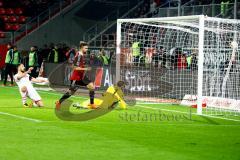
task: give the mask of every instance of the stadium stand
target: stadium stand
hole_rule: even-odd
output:
[[[78,18],[92,20],[93,23],[91,23],[81,31],[80,35],[83,36],[79,38],[88,42],[92,47],[99,48],[105,47],[106,48],[115,48],[116,43],[116,19],[121,18],[155,17],[173,16],[177,16],[178,5],[178,1],[165,1],[153,0],[149,1],[145,0],[137,0],[129,1],[125,0],[109,1],[104,1],[97,0],[93,1],[85,1],[85,4],[73,14],[73,20]],[[53,18],[57,16],[61,12],[70,5],[82,0],[56,0],[52,1],[44,0],[32,1],[28,0],[18,1],[18,3],[14,3],[10,1],[6,1],[0,0],[0,41],[4,44],[10,41],[18,43],[19,45],[23,37],[28,36],[31,38],[31,32],[37,30],[49,22],[53,21]],[[230,1],[226,4],[221,4],[222,1],[218,0],[211,2],[212,1],[183,0],[180,5],[181,9],[180,15],[194,15],[201,14],[218,17],[233,18],[233,1]],[[67,41],[68,37],[65,37],[66,41],[58,40],[52,42],[56,44],[65,43],[69,47],[76,44],[78,40],[74,40],[75,44]],[[43,44],[35,44],[39,46],[40,51],[43,45]],[[46,46],[51,46],[49,41],[47,41],[48,45]],[[75,8],[80,4],[75,3]],[[79,39],[78,35],[77,38],[71,38],[73,39]],[[92,8],[94,8],[94,12],[92,12]],[[68,11],[64,14],[68,15]],[[71,28],[67,28],[68,30],[72,30]],[[18,48],[23,48],[21,45]],[[60,28],[64,26],[57,26]],[[237,14],[239,15],[239,10]]]

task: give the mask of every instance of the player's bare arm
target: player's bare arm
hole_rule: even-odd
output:
[[[33,78],[32,77],[31,82],[40,83],[47,82],[49,81],[45,79],[41,79]]]

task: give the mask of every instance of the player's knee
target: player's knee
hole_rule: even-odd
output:
[[[90,90],[94,90],[95,89],[95,85],[93,83],[89,83],[87,86],[88,89]]]
[[[69,88],[69,92],[68,93],[72,95],[78,90],[78,86],[73,86]]]
[[[28,87],[24,86],[21,88],[21,92],[25,93],[26,91],[27,93],[27,88]]]
[[[69,97],[73,95],[75,95],[73,94],[77,91],[76,90],[72,90],[69,92],[67,92],[67,96],[69,96]]]

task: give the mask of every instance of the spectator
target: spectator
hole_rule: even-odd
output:
[[[100,49],[99,56],[98,57],[102,66],[108,66],[109,64],[109,58],[106,54],[104,50],[105,49]]]
[[[29,55],[28,68],[33,67],[33,69],[30,74],[30,76],[34,77],[35,78],[38,76],[37,71],[37,67],[39,66],[38,63],[37,47],[36,46],[32,46],[30,49]]]
[[[229,9],[229,0],[222,0],[221,5],[221,13],[222,17],[225,17],[226,16]]]
[[[187,61],[187,69],[191,69],[192,57],[191,53],[190,55],[188,55],[186,59]]]
[[[154,0],[152,0],[150,6],[150,12],[152,13],[156,10],[157,4]]]
[[[187,65],[186,55],[181,53],[179,53],[178,56],[178,60],[177,65],[178,69],[186,69]]]
[[[5,60],[5,68],[4,81],[3,86],[6,86],[6,84],[8,76],[9,75],[11,79],[11,83],[10,86],[13,86],[13,71],[12,73],[13,69],[13,63],[14,53],[12,45],[9,43],[7,46],[8,49]]]
[[[41,66],[43,61],[44,61],[44,56],[43,58],[44,54],[43,56],[42,51],[37,48],[36,50],[37,52],[37,56],[38,64],[39,68]]]
[[[167,55],[163,47],[160,49],[161,57],[161,67],[166,68],[167,56]]]
[[[40,53],[41,53],[43,59],[47,60],[48,56],[50,52],[50,50],[47,44],[46,43],[43,47],[43,48]]]
[[[103,66],[103,65],[99,58],[97,57],[96,56],[93,52],[92,54],[91,52],[89,60],[89,64],[92,66],[100,66],[98,65],[102,66]]]
[[[160,6],[161,0],[153,0],[156,2],[157,6]]]
[[[181,53],[181,49],[179,48],[177,48],[173,47],[169,52],[170,54],[172,67],[173,69],[178,67],[178,60]]]
[[[73,64],[75,57],[75,56],[77,52],[77,47],[73,46],[70,50],[70,47],[69,49],[66,53],[65,55],[69,64]]]
[[[58,63],[59,61],[59,55],[57,50],[58,48],[55,44],[54,48],[53,46],[48,56],[48,62],[53,63]]]
[[[167,56],[164,48],[162,47],[164,46],[159,46],[161,47],[156,47],[158,48],[155,52],[153,58],[155,68],[156,67],[158,67],[160,61],[161,64],[161,67],[166,67]]]
[[[197,64],[198,66],[197,62],[198,64],[197,57],[197,50],[193,50],[191,64],[191,68],[192,70],[196,70],[197,68]]]
[[[160,45],[159,50],[155,51],[152,57],[153,63],[154,61],[154,66],[157,67],[158,67],[159,63],[159,62],[162,58],[162,57],[164,50],[162,46],[161,47]]]
[[[20,54],[17,49],[17,46],[14,46],[13,49],[13,54],[14,52],[13,56],[14,54],[13,59],[13,70],[15,71],[13,71],[15,75],[17,72],[17,67],[20,63]]]
[[[58,57],[58,62],[63,62],[67,60],[66,53],[69,49],[69,47],[68,47],[63,43],[59,44],[58,43],[58,47],[57,51],[59,56],[58,55],[59,59]]]
[[[140,41],[139,43],[136,39],[134,43],[133,41],[132,48],[133,61],[135,65],[138,65],[141,52],[140,45]]]

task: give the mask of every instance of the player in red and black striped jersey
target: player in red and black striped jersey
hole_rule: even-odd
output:
[[[88,50],[88,44],[85,42],[80,42],[80,49],[78,53],[75,56],[74,64],[73,69],[74,69],[72,74],[70,78],[71,82],[71,84],[68,92],[67,92],[61,97],[59,101],[56,102],[56,109],[59,109],[61,105],[61,103],[72,95],[78,90],[80,86],[86,86],[89,90],[90,104],[87,106],[91,109],[94,109],[98,107],[94,104],[94,97],[95,91],[94,93],[95,88],[94,83],[90,81],[88,77],[85,75],[85,71],[91,70],[91,68],[87,67],[85,67],[84,62],[84,54],[86,54]]]

